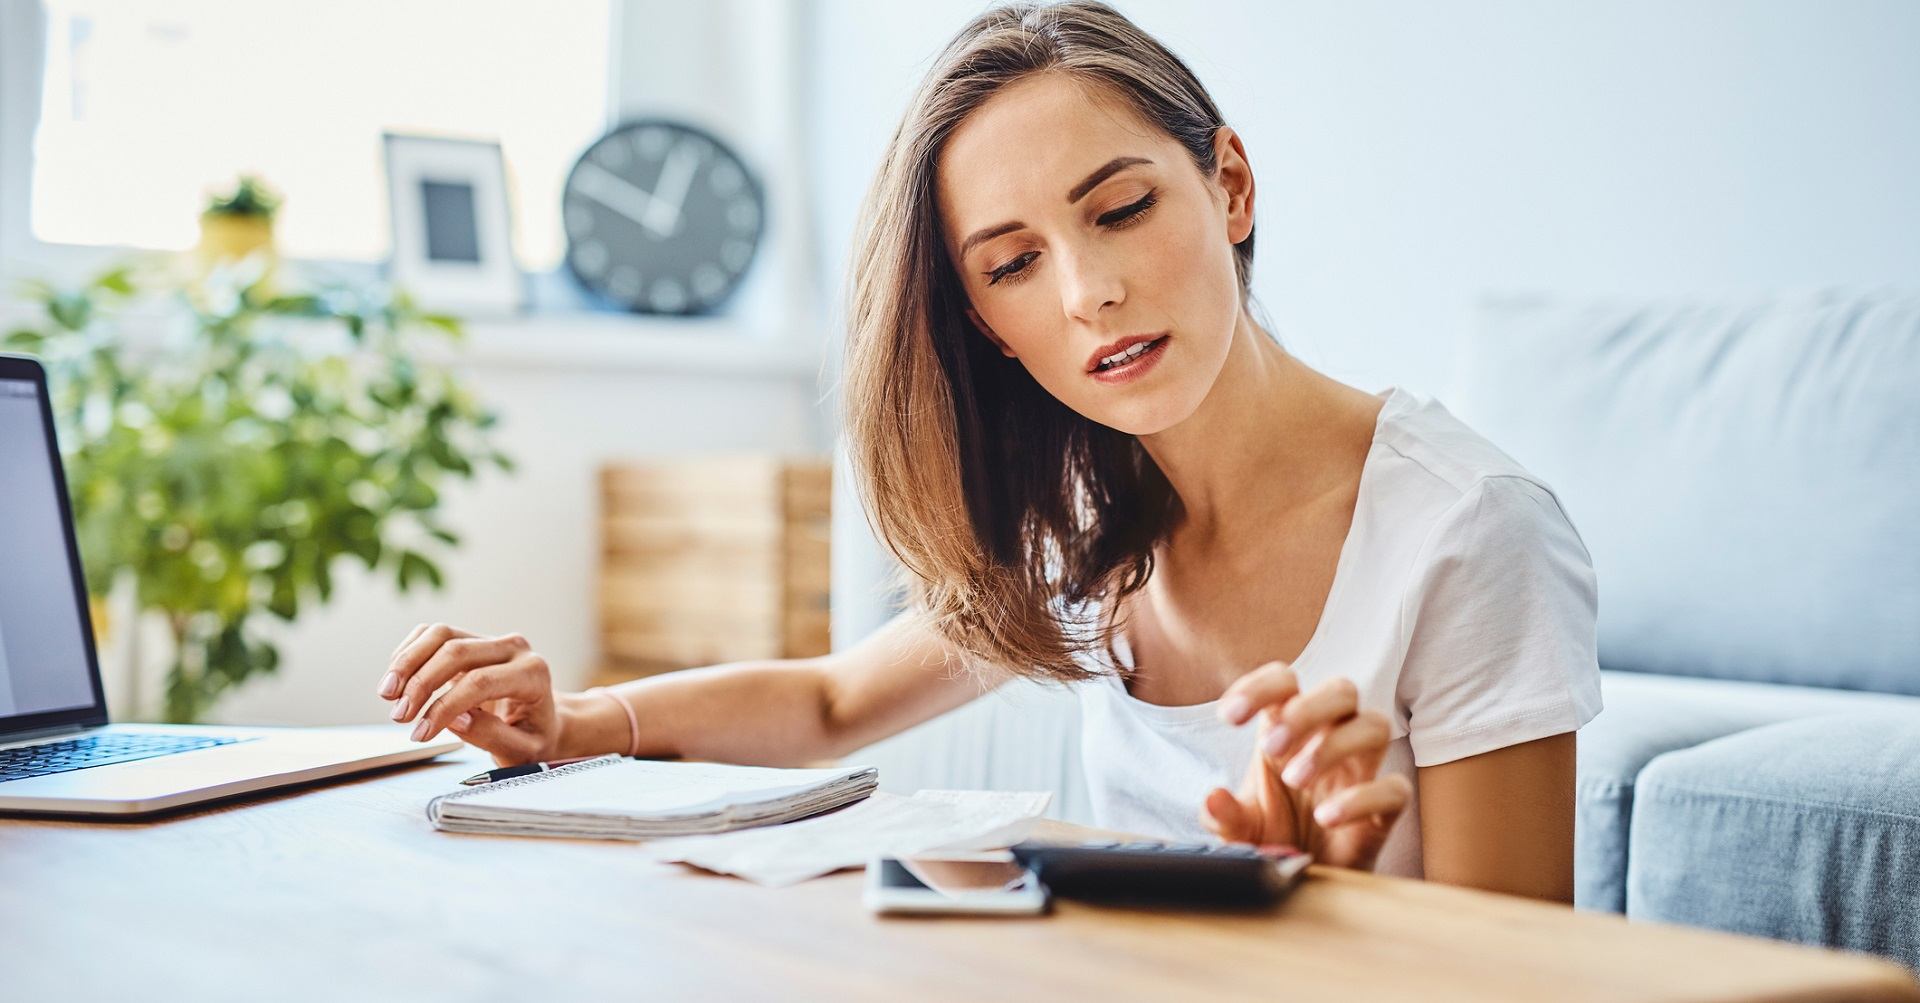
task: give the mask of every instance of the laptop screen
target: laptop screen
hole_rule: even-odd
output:
[[[67,539],[37,381],[0,378],[0,730],[6,729],[6,718],[92,707],[94,700],[92,673],[67,547]]]

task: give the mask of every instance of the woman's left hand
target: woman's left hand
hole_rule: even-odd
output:
[[[1259,719],[1257,746],[1238,794],[1218,787],[1207,795],[1200,820],[1221,839],[1231,842],[1293,845],[1313,855],[1319,863],[1370,871],[1391,829],[1412,798],[1411,784],[1400,774],[1377,775],[1391,737],[1387,721],[1378,711],[1360,711],[1356,686],[1346,678],[1333,678],[1304,693],[1289,665],[1273,661],[1236,680],[1220,701],[1221,717],[1235,726]]]

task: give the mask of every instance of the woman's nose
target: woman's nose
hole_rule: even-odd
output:
[[[1119,304],[1125,297],[1124,284],[1117,268],[1097,255],[1083,251],[1059,255],[1063,312],[1071,319],[1096,321],[1103,307]]]

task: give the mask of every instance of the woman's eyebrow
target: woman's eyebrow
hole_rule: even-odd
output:
[[[1066,200],[1069,204],[1076,203],[1095,187],[1112,175],[1125,168],[1140,164],[1148,164],[1152,163],[1148,158],[1123,156],[1114,158],[1088,175],[1068,193]]]
[[[1136,156],[1124,156],[1114,158],[1092,172],[1078,183],[1067,193],[1066,202],[1072,204],[1084,198],[1090,191],[1112,175],[1131,166],[1153,163],[1150,159]],[[961,245],[959,256],[964,257],[977,244],[1001,235],[1024,228],[1025,224],[1017,221],[1011,221],[984,228],[973,233]]]

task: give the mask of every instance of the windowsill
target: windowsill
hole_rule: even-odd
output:
[[[735,318],[659,318],[586,312],[534,314],[514,318],[476,319],[466,323],[467,337],[457,356],[472,365],[566,369],[616,369],[768,376],[817,377],[823,364],[819,337],[803,332],[777,333],[753,330]]]
[[[825,330],[812,324],[792,330],[771,330],[762,323],[739,316],[664,317],[611,310],[572,287],[560,275],[550,272],[527,276],[532,307],[519,313],[464,318],[466,337],[457,347],[424,346],[423,353],[442,364],[491,368],[640,371],[817,379],[824,363]],[[285,261],[287,282],[298,287],[306,277],[352,283],[377,279],[378,268],[366,264]],[[8,278],[35,274],[25,269],[0,269],[0,334],[40,319],[36,306],[18,299]],[[136,310],[123,316],[130,346],[159,345],[173,319],[169,314]],[[88,249],[72,252],[78,264],[39,270],[39,275],[67,281],[99,271],[125,251]]]
[[[817,379],[823,360],[818,332],[767,332],[730,317],[665,318],[593,312],[551,312],[492,318],[476,318],[465,321],[466,337],[457,345],[425,344],[423,354],[442,364],[471,367],[595,371],[611,370]],[[128,345],[160,345],[173,319],[153,312],[126,315]],[[0,302],[0,334],[41,320],[32,306],[16,301]]]

